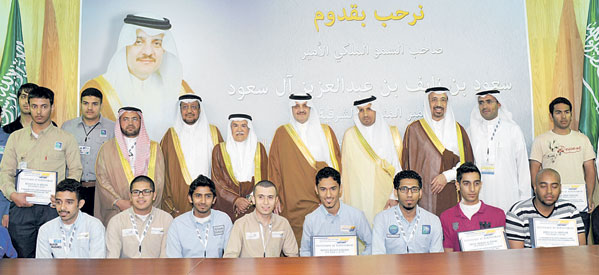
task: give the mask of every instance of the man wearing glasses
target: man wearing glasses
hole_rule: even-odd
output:
[[[157,196],[155,189],[154,181],[150,178],[146,176],[138,176],[131,182],[130,189],[130,199],[131,207],[126,210],[116,215],[109,221],[106,232],[106,240],[107,258],[151,258],[166,257],[166,252],[167,232],[173,219],[172,216],[164,211],[152,206]]]
[[[442,239],[442,231],[440,219],[430,212],[418,206],[418,202],[422,196],[422,179],[415,171],[409,170],[404,170],[395,175],[393,182],[395,195],[398,199],[397,205],[381,212],[375,216],[373,228],[372,247],[372,255],[385,254],[397,254],[420,253],[443,252]]]

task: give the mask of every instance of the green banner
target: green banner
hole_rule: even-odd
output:
[[[22,36],[22,29],[20,12],[18,0],[13,0],[9,14],[8,25],[1,63],[0,64],[0,106],[2,106],[2,125],[12,122],[18,115],[19,110],[18,106],[17,91],[21,85],[27,83],[27,78],[25,56],[25,49]]]
[[[597,144],[599,136],[599,69],[599,21],[599,0],[590,0],[584,48],[583,86],[579,128],[581,132],[587,135],[591,142],[595,151],[597,150]]]

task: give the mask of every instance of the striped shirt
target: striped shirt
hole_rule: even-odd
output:
[[[580,216],[579,212],[573,204],[560,199],[557,200],[554,206],[553,212],[548,216],[543,216],[536,208],[533,202],[534,198],[533,196],[532,198],[521,201],[512,206],[506,216],[506,232],[509,240],[520,241],[524,241],[524,247],[528,248],[532,247],[531,243],[529,225],[529,220],[533,218],[574,219],[576,220],[578,234],[584,233],[584,225]]]

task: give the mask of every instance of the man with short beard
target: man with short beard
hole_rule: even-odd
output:
[[[186,94],[179,97],[177,104],[177,116],[173,126],[166,131],[160,143],[165,160],[165,190],[162,204],[162,208],[175,217],[192,209],[187,199],[189,187],[192,181],[200,175],[211,176],[211,157],[214,146],[224,141],[217,127],[209,123],[201,98],[193,94]]]
[[[143,175],[149,177],[155,182],[157,199],[153,202],[155,207],[160,207],[163,193],[165,168],[163,155],[157,142],[151,141],[146,131],[142,111],[134,107],[124,107],[119,110],[119,123],[115,125],[114,138],[105,142],[100,149],[96,163],[97,188],[95,195],[94,215],[106,225],[112,216],[131,207],[130,200],[129,183],[137,176]]]
[[[534,197],[518,202],[507,212],[506,219],[506,234],[509,242],[510,248],[532,248],[530,230],[530,220],[535,218],[554,219],[572,219],[576,221],[576,225],[579,241],[579,245],[586,245],[584,225],[579,212],[574,205],[567,201],[559,199],[561,191],[561,180],[560,175],[557,171],[550,168],[545,168],[538,172],[535,177],[535,182],[533,185]]]

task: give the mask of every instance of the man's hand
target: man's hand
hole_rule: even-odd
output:
[[[588,198],[588,212],[590,215],[593,211],[595,207],[595,205],[593,201],[592,202],[592,197],[590,198]]]
[[[431,192],[434,194],[438,194],[443,190],[447,183],[447,181],[444,175],[442,173],[435,177],[431,183],[432,187],[431,188]]]
[[[27,203],[26,197],[33,197],[34,195],[30,193],[20,193],[14,192],[10,195],[10,199],[14,202],[17,207],[31,207],[34,205],[28,202]]]
[[[385,205],[384,210],[388,209],[397,205],[398,203],[398,201],[397,200],[389,199]]]
[[[8,228],[9,220],[9,215],[3,215],[2,218],[2,222],[1,220],[2,227]]]
[[[251,205],[250,201],[245,198],[241,197],[240,197],[235,200],[234,205],[235,209],[237,213],[242,214],[246,213],[246,212]]]
[[[116,206],[121,210],[119,211],[123,211],[131,207],[131,202],[128,200],[123,200],[121,199],[116,202]]]

